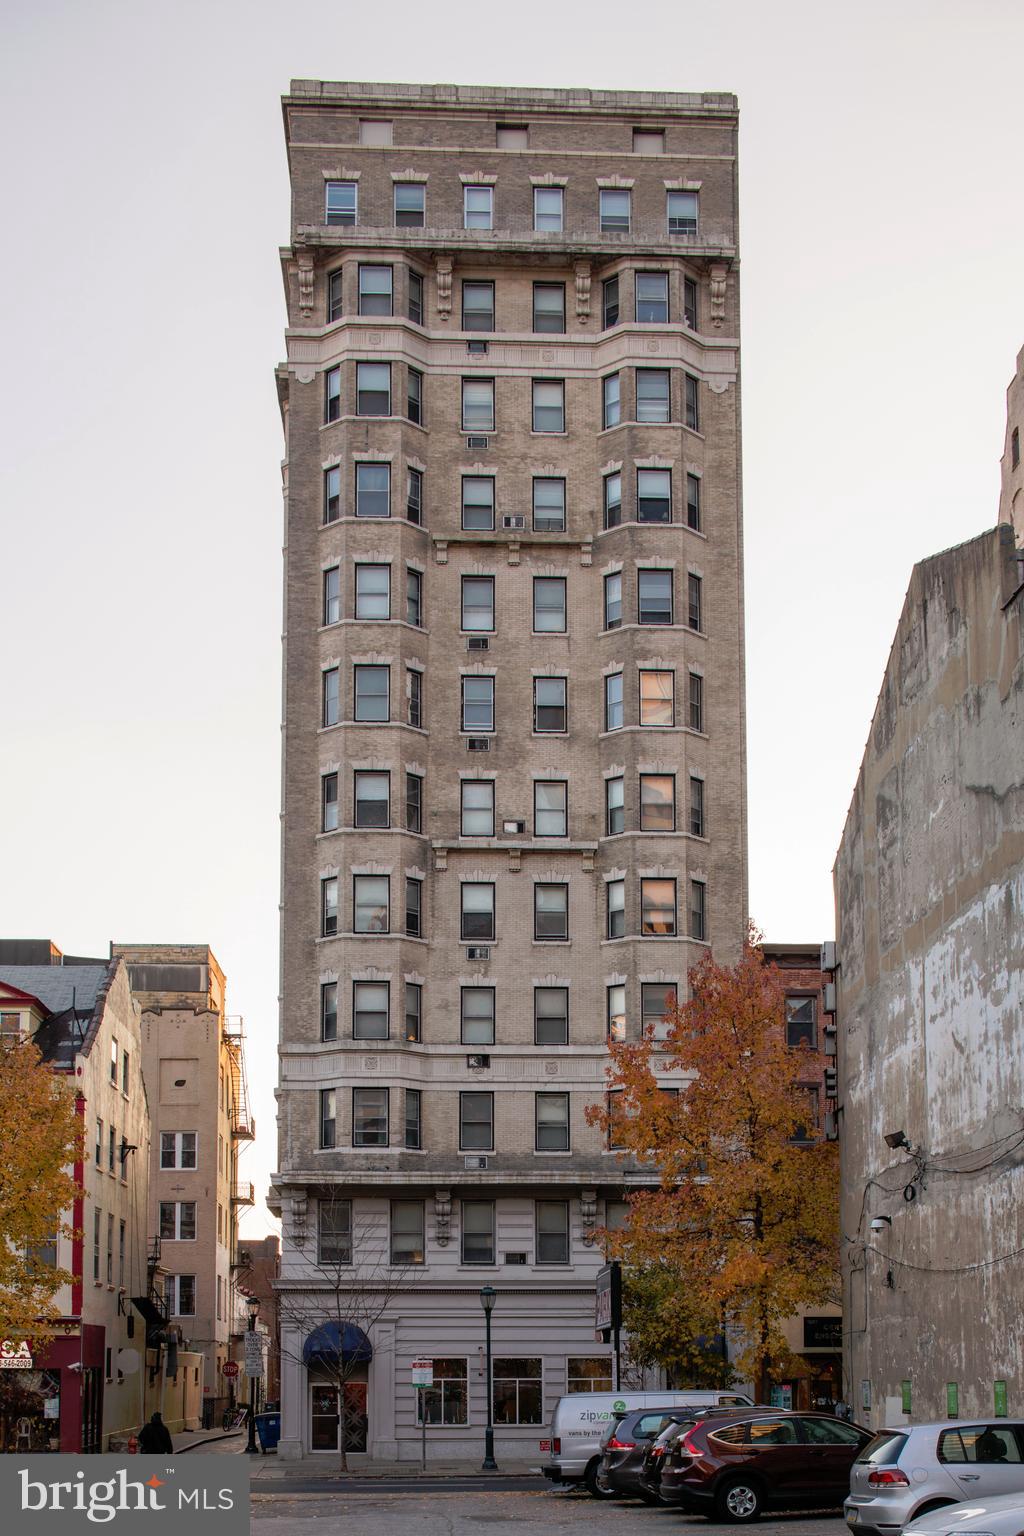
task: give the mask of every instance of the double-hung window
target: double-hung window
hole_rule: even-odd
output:
[[[461,1042],[467,1046],[493,1045],[495,1040],[495,990],[491,987],[462,987],[460,1007],[461,1015]]]
[[[622,620],[622,571],[607,574],[604,578],[604,626],[606,630],[620,627]]]
[[[675,779],[673,775],[643,774],[640,778],[640,830],[647,832],[673,832],[675,828]]]
[[[492,476],[473,476],[465,475],[461,480],[462,526],[463,530],[475,530],[490,531],[494,529],[495,509],[495,482]]]
[[[610,328],[619,322],[620,309],[619,292],[619,279],[617,275],[602,281],[602,316],[603,328]]]
[[[422,985],[418,983],[406,982],[405,990],[404,1039],[410,1043],[418,1043],[421,1038],[422,1008]]]
[[[462,882],[460,891],[461,907],[461,918],[460,933],[462,941],[489,941],[495,938],[495,887],[493,882]]]
[[[813,1050],[816,1046],[816,1000],[813,996],[787,994],[785,1000],[786,1042],[788,1046],[794,1048],[806,1046]]]
[[[640,624],[670,625],[673,621],[672,571],[668,569],[639,569],[637,574],[638,580],[637,599],[638,603],[637,618]]]
[[[354,667],[355,677],[355,711],[352,718],[367,723],[375,723],[390,719],[391,667]]]
[[[666,983],[642,983],[641,988],[641,1015],[642,1029],[645,1034],[649,1031],[664,1023],[676,1004],[677,994],[677,984],[673,982]]]
[[[604,528],[609,529],[619,525],[622,519],[622,479],[621,472],[616,471],[605,475],[603,486],[604,514]]]
[[[533,527],[535,531],[562,532],[565,528],[565,480],[558,477],[534,477],[532,483]]]
[[[564,733],[566,729],[567,711],[567,679],[563,677],[539,677],[534,679],[534,731],[538,733]]]
[[[601,232],[618,233],[629,233],[631,218],[631,194],[629,189],[615,189],[601,188],[599,195],[599,220]]]
[[[621,879],[608,882],[606,887],[607,899],[607,937],[611,939],[622,938],[625,933],[625,882]]]
[[[339,679],[339,670],[336,666],[324,670],[322,674],[322,709],[321,713],[322,725],[326,727],[338,725],[340,717]]]
[[[320,986],[320,1037],[322,1041],[332,1041],[337,1039],[338,1027],[338,982],[323,982]]]
[[[341,370],[338,365],[325,372],[325,401],[324,416],[325,422],[329,423],[339,420],[341,413]]]
[[[340,318],[343,313],[343,269],[339,268],[328,275],[327,311],[327,320],[329,324]]]
[[[358,313],[362,316],[391,316],[393,312],[393,269],[389,266],[360,264],[358,274]]]
[[[570,1146],[569,1121],[569,1094],[541,1092],[535,1094],[535,1150],[539,1152],[546,1151],[568,1151]]]
[[[406,773],[405,783],[406,805],[405,822],[407,830],[418,834],[422,832],[422,805],[423,777],[417,774]]]
[[[489,185],[465,185],[464,190],[464,228],[490,230],[493,226],[493,187]]]
[[[462,378],[462,430],[471,433],[493,431],[495,426],[495,398],[494,379]]]
[[[696,280],[684,276],[683,285],[683,311],[685,324],[692,330],[696,331],[698,327],[698,286]]]
[[[423,933],[422,888],[423,881],[417,878],[406,877],[405,886],[405,932],[407,936],[421,937]]]
[[[423,227],[425,222],[425,183],[394,183],[394,222],[397,227]]]
[[[563,380],[533,380],[532,430],[536,433],[561,433],[565,432],[565,386]]]
[[[686,478],[687,506],[687,526],[696,531],[701,531],[701,478],[691,473],[687,473]]]
[[[536,780],[534,784],[534,833],[536,837],[564,837],[568,836],[567,807],[568,781]]]
[[[535,1043],[539,1045],[562,1045],[568,1043],[568,988],[542,986],[534,988]]]
[[[329,1198],[318,1201],[318,1265],[350,1265],[352,1261],[352,1206],[350,1200]]]
[[[354,775],[354,825],[358,828],[387,828],[390,824],[389,800],[390,788],[390,777],[388,773],[356,771]]]
[[[387,934],[390,928],[390,876],[356,875],[353,879],[353,932],[361,934]]]
[[[463,677],[462,684],[461,729],[466,733],[492,732],[494,728],[494,676],[482,677]]]
[[[684,374],[685,425],[695,431],[700,431],[699,394],[699,381],[694,375]]]
[[[322,572],[322,622],[325,626],[338,623],[341,617],[340,576],[340,566],[331,566]]]
[[[706,829],[704,780],[695,776],[690,776],[690,808],[689,829],[691,836],[706,837]]]
[[[493,332],[495,328],[495,286],[493,281],[478,281],[464,280],[462,284],[462,327],[464,331],[474,331]]]
[[[602,381],[602,429],[605,430],[619,425],[621,418],[621,385],[620,374],[617,372],[604,377]]]
[[[421,729],[423,724],[423,675],[419,669],[412,667],[406,667],[407,723],[417,729]]]
[[[534,577],[533,582],[533,629],[535,633],[565,633],[567,625],[566,604],[566,577]]]
[[[641,368],[636,370],[636,420],[640,423],[665,424],[671,420],[670,394],[670,372],[666,370]]]
[[[534,917],[534,941],[568,941],[568,885],[564,883],[538,883],[534,885],[535,908]]]
[[[423,472],[410,466],[407,472],[406,518],[413,524],[420,525],[423,519]]]
[[[635,277],[635,291],[636,319],[638,323],[668,323],[669,317],[668,272],[636,272]]]
[[[325,221],[327,225],[355,225],[357,221],[357,183],[352,181],[327,181],[326,189]]]
[[[410,367],[407,370],[407,418],[411,423],[422,425],[423,421],[423,375],[418,371]]]
[[[382,621],[390,619],[390,566],[383,564],[356,564],[355,569],[355,619],[367,621]]]
[[[353,1088],[352,1093],[352,1146],[387,1146],[389,1142],[389,1090],[385,1088]]]
[[[192,1274],[175,1274],[165,1276],[165,1300],[170,1316],[195,1316],[196,1276]]]
[[[688,624],[690,629],[698,632],[703,630],[702,578],[694,573],[688,573]]]
[[[422,1201],[408,1200],[393,1200],[391,1204],[390,1239],[390,1263],[397,1266],[420,1265],[425,1262],[425,1209]]]
[[[461,836],[494,837],[494,780],[463,780],[461,784]]]
[[[411,567],[407,567],[406,576],[406,622],[414,627],[422,627],[422,573]]]
[[[707,940],[707,887],[704,881],[690,880],[690,937],[702,941]]]
[[[407,314],[408,319],[417,324],[423,324],[424,300],[424,287],[422,274],[410,269],[408,273]]]
[[[324,523],[331,523],[338,520],[340,513],[340,466],[333,466],[324,471]]]
[[[671,504],[671,469],[637,469],[637,518],[638,522],[670,523],[672,519]]]
[[[355,465],[355,516],[369,518],[390,518],[390,464],[360,462]]]
[[[389,983],[354,982],[353,987],[353,1040],[383,1040],[389,1037]]]
[[[611,731],[623,728],[623,675],[620,671],[606,675],[605,682],[605,731]]]
[[[698,195],[696,191],[670,190],[667,194],[667,216],[668,234],[673,235],[681,235],[696,234],[698,225]]]
[[[464,1091],[460,1093],[460,1151],[491,1151],[494,1145],[494,1092]]]
[[[641,726],[670,727],[674,725],[674,673],[670,671],[641,670],[639,676],[639,722]]]
[[[391,366],[387,363],[357,363],[357,415],[362,416],[391,416]]]
[[[675,879],[640,879],[641,908],[641,931],[644,936],[673,936],[676,932],[676,884]]]
[[[561,283],[534,282],[533,287],[533,332],[538,333],[565,333],[566,326],[565,285]]]
[[[624,984],[613,984],[606,988],[606,1003],[607,1033],[610,1040],[621,1042],[626,1039],[626,989]]]
[[[538,231],[560,232],[563,228],[564,218],[564,189],[560,187],[534,187],[534,229]]]
[[[704,731],[704,682],[703,677],[700,673],[690,672],[688,678],[688,689],[689,723],[690,729],[700,732]]]
[[[567,1264],[569,1260],[569,1209],[567,1201],[537,1201],[535,1209],[536,1219],[536,1263],[541,1264]],[[536,1422],[542,1422],[539,1413]],[[497,1362],[495,1362],[495,1373],[497,1376]]]
[[[320,929],[322,937],[330,937],[338,934],[339,922],[339,879],[335,876],[321,879],[321,920]]]
[[[495,583],[493,577],[463,577],[461,581],[461,626],[464,631],[477,632],[493,632],[495,627]]]
[[[465,1265],[493,1265],[495,1261],[495,1205],[494,1201],[463,1200],[461,1204],[462,1226],[462,1243],[461,1262]]]
[[[621,775],[606,779],[606,835],[613,836],[622,833],[625,829],[624,790],[624,779]]]
[[[337,1117],[337,1091],[333,1089],[320,1090],[319,1099],[319,1148],[324,1149],[333,1149],[336,1145]]]

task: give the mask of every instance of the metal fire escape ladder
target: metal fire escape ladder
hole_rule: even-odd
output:
[[[231,1094],[231,1132],[237,1140],[253,1140],[255,1136],[255,1123],[251,1112],[246,1073],[244,1042],[244,1022],[240,1016],[224,1018],[224,1039],[229,1059]]]

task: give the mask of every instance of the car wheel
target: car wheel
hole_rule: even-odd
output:
[[[601,1463],[596,1459],[587,1466],[584,1476],[585,1485],[592,1496],[599,1499],[607,1499],[617,1497],[616,1490],[606,1481],[601,1469]]]
[[[760,1488],[752,1481],[745,1478],[735,1478],[718,1489],[715,1495],[715,1511],[720,1519],[733,1523],[750,1523],[758,1519],[762,1511],[763,1498]]]

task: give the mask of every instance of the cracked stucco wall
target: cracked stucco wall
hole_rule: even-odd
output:
[[[837,911],[840,1105],[843,1199],[846,1389],[862,1423],[901,1422],[900,1383],[911,1381],[913,1419],[946,1415],[946,1383],[957,1382],[961,1414],[992,1413],[994,1380],[1007,1381],[1010,1413],[1024,1413],[1024,1251],[1024,1224],[1024,670],[1020,576],[1011,530],[1003,525],[914,567],[834,870]],[[885,1134],[903,1129],[918,1155],[886,1147]],[[869,1223],[889,1216],[880,1231]]]

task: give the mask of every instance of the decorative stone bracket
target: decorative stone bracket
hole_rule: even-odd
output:
[[[452,1202],[450,1190],[436,1190],[434,1198],[435,1228],[435,1238],[438,1246],[443,1247],[447,1246],[450,1239],[450,1226]]]
[[[594,1242],[597,1219],[597,1190],[592,1188],[581,1189],[580,1200],[582,1235],[584,1243],[590,1245]]]
[[[298,296],[300,313],[307,318],[311,315],[314,307],[314,291],[315,267],[313,253],[306,251],[299,251],[297,259]]]
[[[439,257],[436,261],[437,308],[441,320],[446,321],[450,318],[452,302],[452,279],[453,263],[451,257]]]
[[[724,316],[726,293],[726,283],[728,268],[724,263],[714,262],[709,266],[709,282],[711,317],[713,326],[720,329],[724,322]]]
[[[586,324],[589,318],[591,310],[591,264],[587,261],[576,261],[575,267],[576,315],[581,324]]]

